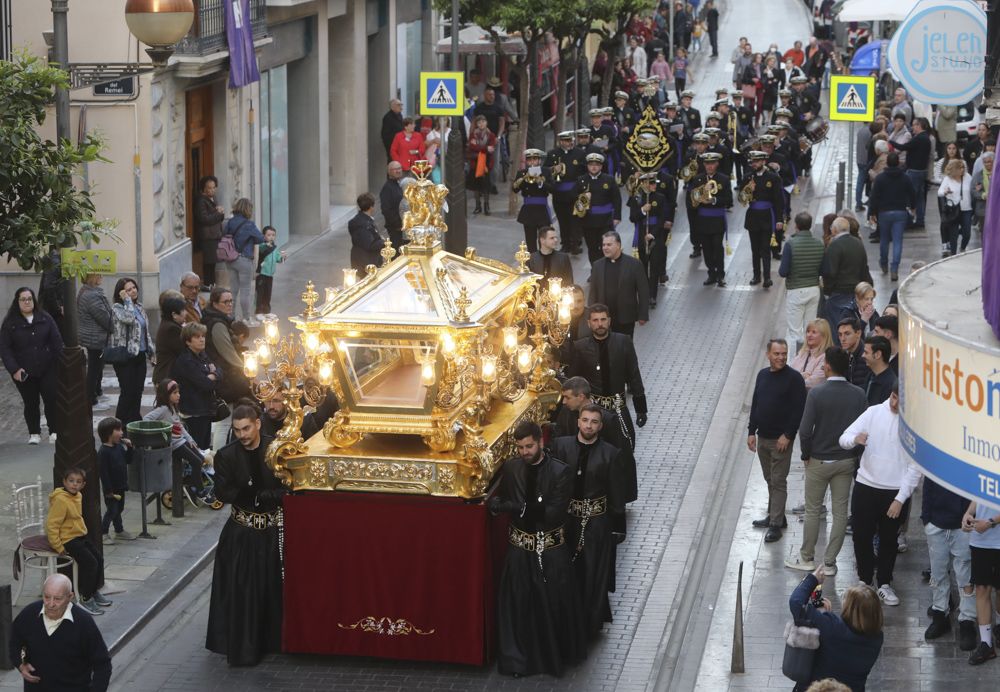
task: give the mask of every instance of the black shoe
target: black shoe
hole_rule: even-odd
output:
[[[649,308],[651,309],[655,309],[657,305],[657,303],[655,299],[650,299],[649,304]]]
[[[781,260],[781,253],[779,252],[774,252],[773,254],[772,252],[772,257],[775,261],[780,262]]]
[[[759,276],[755,276],[749,281],[749,285],[753,286],[761,283],[761,279]]]
[[[612,532],[613,538],[616,544],[620,544],[626,540],[627,535],[623,532]]]
[[[482,213],[482,208],[481,206],[477,204],[473,210],[473,214],[478,214]]]
[[[898,281],[898,272],[895,271],[891,272],[890,277],[891,281],[894,282]]]
[[[770,527],[765,535],[764,541],[770,543],[775,542],[781,539],[783,534],[781,529],[777,527]]]
[[[889,270],[887,265],[880,265],[880,270],[883,275],[887,274]]]
[[[752,521],[752,526],[755,528],[770,528],[770,518],[766,516],[764,518]]]
[[[855,211],[858,212],[865,212],[866,208],[862,205],[856,205],[855,207]]]
[[[773,281],[769,278],[763,281],[763,288],[767,289],[773,286]]]
[[[879,243],[880,241],[880,235],[878,231],[876,231],[869,235],[869,241],[872,243]]]
[[[925,631],[924,636],[926,640],[931,640],[939,638],[951,630],[951,625],[950,620],[947,614],[934,610],[932,613],[932,622]]]
[[[669,277],[666,273],[659,278],[659,285],[664,285],[669,281]]]
[[[717,287],[721,288],[725,288],[727,285],[724,279],[720,278],[717,282]]]
[[[710,276],[704,281],[703,282],[703,286],[708,286],[713,284],[717,281],[715,277],[714,276]]]
[[[970,620],[963,620],[959,622],[959,648],[963,651],[971,651],[975,649],[978,641],[978,633],[976,623]]]
[[[690,255],[689,254],[689,258],[697,258],[701,257],[701,250],[699,249],[694,249]]]
[[[930,581],[931,575],[931,571],[928,567],[928,569],[924,569],[921,573],[922,579],[925,583]],[[928,610],[928,615],[930,615],[931,606]]]
[[[980,642],[977,648],[970,654],[969,661],[969,665],[979,665],[989,660],[996,658],[996,652],[993,646],[989,645],[984,642]]]

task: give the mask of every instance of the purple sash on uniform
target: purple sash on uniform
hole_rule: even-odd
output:
[[[524,196],[524,204],[529,205],[547,206],[548,201],[547,197],[529,196]]]
[[[612,202],[607,204],[592,206],[589,211],[593,214],[609,214],[613,213],[614,209]]]
[[[659,223],[658,218],[654,216],[650,216],[642,223],[634,223],[634,233],[632,247],[637,248],[639,247],[640,231],[646,228],[655,228]],[[644,239],[644,233],[642,233],[642,238]]]
[[[755,210],[768,210],[770,213],[772,230],[774,230],[776,226],[775,212],[772,203],[768,201],[752,201],[748,209]]]
[[[727,210],[720,208],[713,208],[699,207],[697,211],[698,215],[704,217],[711,217],[720,218],[723,220],[724,228],[724,232],[728,237],[728,229]]]
[[[555,191],[560,192],[569,192],[573,190],[576,185],[576,181],[562,181],[555,184]]]

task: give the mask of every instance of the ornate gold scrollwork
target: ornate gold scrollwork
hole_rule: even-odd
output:
[[[435,629],[424,631],[418,628],[406,619],[386,617],[367,616],[348,626],[338,622],[338,628],[346,630],[359,630],[363,632],[387,636],[407,636],[411,634],[426,636],[435,633]]]
[[[340,448],[347,448],[352,446],[360,441],[364,437],[363,433],[349,429],[349,418],[345,415],[343,411],[338,411],[324,426],[323,432],[326,439],[334,446]]]
[[[456,437],[455,432],[447,420],[435,420],[432,432],[421,437],[428,448],[435,452],[444,452],[453,450],[455,447]]]

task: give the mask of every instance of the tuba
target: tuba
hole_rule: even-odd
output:
[[[742,188],[740,190],[738,194],[738,200],[740,204],[746,206],[752,201],[754,191],[756,187],[755,177],[751,176],[749,182]]]
[[[573,206],[573,215],[580,218],[584,218],[589,210],[591,205],[591,193],[587,190],[579,195]]]
[[[679,177],[685,182],[687,182],[693,178],[698,172],[698,162],[697,157],[693,157],[689,163],[682,167],[678,174]]]
[[[693,207],[697,207],[703,204],[714,204],[716,201],[716,196],[719,190],[719,185],[713,178],[703,185],[693,189],[691,192],[691,201]]]

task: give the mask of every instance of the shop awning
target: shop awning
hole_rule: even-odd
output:
[[[916,5],[919,0],[848,0],[841,10],[837,18],[840,22],[869,21],[902,21]]]
[[[496,42],[489,32],[481,27],[473,25],[464,28],[459,31],[459,52],[463,55],[494,54],[497,49]],[[495,29],[501,37],[501,50],[508,55],[526,55],[526,49],[523,39],[518,35],[507,35],[500,29]],[[451,54],[451,37],[439,40],[434,51],[439,54]]]

